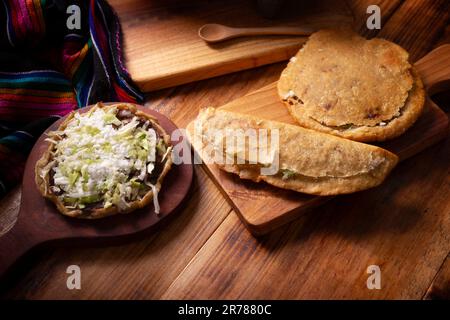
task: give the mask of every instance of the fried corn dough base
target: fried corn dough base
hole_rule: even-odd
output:
[[[88,212],[84,212],[80,209],[70,209],[65,207],[63,202],[55,195],[51,192],[50,187],[49,174],[45,174],[44,179],[40,176],[42,171],[53,159],[51,153],[55,147],[54,143],[49,143],[49,147],[38,161],[35,168],[35,180],[38,188],[42,195],[54,203],[59,211],[64,215],[77,218],[92,219],[96,219],[101,218],[119,213],[128,213],[147,206],[153,199],[154,195],[151,189],[143,196],[141,200],[136,200],[129,203],[129,207],[124,211],[119,212],[118,208],[114,206],[107,208],[98,208],[92,209]],[[170,137],[158,123],[156,119],[150,115],[138,110],[135,105],[127,103],[110,104],[106,105],[99,103],[92,108],[102,108],[106,110],[116,107],[119,110],[128,110],[138,117],[149,120],[153,127],[164,140],[166,145],[170,146]],[[169,155],[159,176],[155,185],[156,189],[159,191],[164,178],[172,166],[172,157]],[[69,122],[74,118],[75,110],[63,121],[57,130],[64,131]]]

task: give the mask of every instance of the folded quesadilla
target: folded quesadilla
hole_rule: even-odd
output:
[[[277,187],[315,195],[334,195],[355,192],[379,185],[398,162],[398,158],[395,154],[378,147],[353,141],[289,124],[257,118],[248,115],[210,108],[201,111],[197,118],[187,127],[189,140],[204,161],[216,164],[222,170],[236,174],[243,179],[249,179],[257,182],[264,181]]]

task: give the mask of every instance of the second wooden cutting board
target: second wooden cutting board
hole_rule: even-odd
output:
[[[172,0],[159,1],[139,0],[109,0],[120,19],[124,37],[124,49],[128,69],[133,80],[142,91],[151,91],[212,77],[288,59],[305,41],[307,37],[291,36],[271,36],[238,38],[211,45],[206,44],[197,34],[199,28],[204,24],[217,23],[235,27],[298,26],[308,26],[317,29],[352,23],[353,17],[345,2],[330,0],[302,1],[291,1],[286,3],[277,19],[265,19],[258,13],[256,1],[250,0],[214,1],[192,0],[188,1]]]
[[[249,230],[255,235],[262,235],[296,218],[306,211],[327,201],[330,197],[313,196],[273,187],[264,183],[257,183],[247,180],[242,180],[236,175],[222,171],[212,163],[205,166],[208,173],[235,210]],[[449,119],[446,114],[427,97],[424,112],[415,124],[404,134],[400,137],[384,143],[381,146],[395,153],[403,160],[416,154],[447,136]],[[221,107],[223,109],[287,123],[296,124],[277,95],[276,82],[257,91],[247,95]],[[450,87],[450,45],[445,45],[436,49],[414,64],[421,75],[429,95],[437,91]]]

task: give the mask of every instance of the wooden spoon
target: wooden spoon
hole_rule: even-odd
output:
[[[214,43],[237,37],[249,36],[270,35],[292,35],[307,36],[314,32],[313,28],[303,27],[267,27],[245,28],[234,28],[219,24],[205,24],[199,29],[198,34],[200,38],[209,43]]]

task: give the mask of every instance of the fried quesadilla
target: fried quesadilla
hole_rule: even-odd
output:
[[[366,142],[387,140],[401,135],[417,120],[423,109],[425,98],[425,93],[422,82],[416,70],[408,61],[409,53],[396,44],[386,40],[377,38],[367,40],[350,30],[343,30],[322,30],[311,35],[307,42],[291,60],[278,81],[278,93],[292,115],[301,126],[358,141]]]
[[[189,140],[204,161],[209,161],[217,164],[222,170],[236,174],[243,179],[249,179],[257,182],[264,181],[277,187],[315,195],[334,195],[354,192],[370,188],[380,184],[398,162],[398,157],[390,152],[378,147],[353,141],[289,124],[257,118],[248,115],[210,108],[200,110],[198,117],[187,128]],[[272,151],[273,141],[269,141],[269,146],[260,144],[261,140],[257,139],[258,143],[256,147],[247,142],[236,144],[230,150],[230,144],[223,140],[233,138],[233,132],[253,131],[266,130],[270,136],[273,130],[278,133],[277,149]],[[272,166],[277,161],[277,171],[272,174],[261,174],[261,169]],[[267,156],[251,161],[251,153],[264,154]],[[221,161],[216,154],[223,155],[234,162]],[[263,148],[270,151],[261,153]]]

